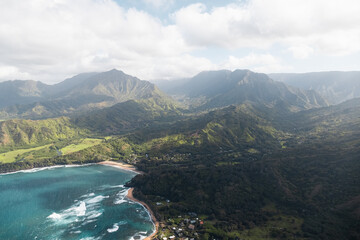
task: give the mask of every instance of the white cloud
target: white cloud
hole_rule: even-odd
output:
[[[28,80],[30,79],[30,75],[26,73],[19,71],[19,69],[13,66],[0,66],[0,78],[7,79],[15,80],[28,79]]]
[[[229,57],[225,64],[216,65],[197,52],[196,57],[194,51],[198,49],[205,51],[210,48],[220,51],[227,49],[245,49],[256,48],[256,52],[275,52],[267,50],[275,45],[282,52],[291,52],[295,58],[305,59],[315,55],[345,55],[360,51],[360,29],[357,25],[360,21],[360,1],[356,0],[269,0],[258,0],[236,1],[226,6],[209,9],[203,4],[193,4],[180,9],[172,14],[172,24],[163,24],[169,20],[164,21],[145,12],[134,8],[124,9],[112,0],[29,0],[25,1],[17,0],[8,1],[0,0],[0,80],[22,78],[46,81],[59,81],[81,72],[100,71],[117,68],[143,79],[165,78],[189,76],[203,70],[226,68],[249,68],[256,71],[278,71],[289,68],[283,65],[278,55],[272,58],[267,54],[253,54],[241,58]],[[175,7],[174,0],[140,0],[155,7],[164,8],[170,4]],[[213,61],[219,62],[215,55]]]
[[[134,9],[125,10],[112,1],[106,0],[101,1],[85,0],[54,0],[0,1],[0,64],[18,69],[30,78],[46,81],[55,80],[59,81],[67,77],[81,72],[92,71],[103,71],[113,68],[118,68],[126,71],[138,68],[140,72],[144,72],[139,68],[147,62],[151,63],[155,61],[161,64],[166,64],[167,59],[176,57],[181,60],[180,56],[188,53],[191,49],[185,43],[175,26],[165,26],[157,19],[142,11]],[[137,76],[148,79],[159,75],[154,72],[146,71],[147,75],[138,74],[132,71]]]
[[[248,69],[257,72],[268,73],[285,71],[290,69],[290,67],[283,64],[282,64],[281,60],[278,59],[270,54],[256,54],[252,53],[244,57],[240,58],[238,58],[233,56],[229,56],[229,57],[225,63],[221,64],[220,68],[232,70],[241,69]]]
[[[314,53],[314,49],[306,45],[302,44],[298,45],[296,45],[289,47],[288,51],[292,52],[293,56],[298,59],[305,59],[307,58]]]
[[[174,20],[188,43],[199,46],[210,45],[232,49],[252,47],[261,48],[267,48],[277,43],[291,47],[296,48],[300,45],[306,45],[325,54],[331,55],[346,54],[360,50],[360,30],[359,26],[360,18],[360,0],[315,0],[250,0],[240,3],[209,9],[203,4],[194,4],[181,9],[173,15]]]

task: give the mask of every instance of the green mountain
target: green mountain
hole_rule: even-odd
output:
[[[250,104],[244,104],[236,106],[232,106],[206,113],[187,116],[182,114],[181,120],[164,122],[153,122],[147,126],[127,135],[127,138],[132,142],[146,147],[148,151],[159,156],[169,152],[176,153],[200,153],[213,154],[223,150],[230,151],[242,151],[242,155],[261,154],[265,153],[271,149],[278,149],[282,148],[279,138],[282,138],[283,132],[275,129],[268,120],[258,115],[257,110]]]
[[[294,86],[306,90],[315,90],[328,100],[332,104],[337,104],[344,101],[354,98],[360,97],[360,72],[347,72],[333,71],[331,72],[324,72],[302,73],[284,73],[268,74],[272,79],[283,82],[289,85]]]
[[[114,69],[107,72],[97,74],[92,76],[88,78],[80,84],[75,87],[62,98],[72,98],[75,96],[88,96],[86,95],[104,96],[108,97],[113,102],[123,102],[128,100],[132,100],[146,98],[150,97],[155,89],[155,85],[147,81],[143,81],[135,77],[126,74],[120,71]]]
[[[161,91],[156,88],[152,83],[140,80],[115,69],[110,71],[102,73],[94,73],[82,74],[58,84],[51,86],[47,86],[46,93],[39,93],[39,101],[26,104],[20,104],[7,106],[0,111],[0,117],[4,119],[15,118],[17,117],[35,119],[61,116],[66,115],[83,113],[88,111],[111,106],[117,103],[124,102],[130,100],[138,100],[150,98],[150,97],[164,95]]]
[[[152,84],[135,78],[115,70],[106,73],[75,76],[73,80],[67,80],[56,94],[48,92],[52,99],[25,105],[6,107],[23,116],[38,116],[72,114],[71,120],[66,117],[42,120],[11,120],[0,122],[0,140],[2,157],[12,149],[27,148],[32,151],[13,156],[14,161],[0,164],[0,172],[47,165],[119,160],[134,164],[146,174],[138,174],[128,185],[135,187],[134,195],[149,204],[160,221],[167,226],[160,229],[160,235],[178,235],[175,229],[182,228],[189,232],[187,219],[195,219],[194,230],[191,237],[208,239],[359,239],[360,154],[360,98],[350,100],[337,105],[328,106],[325,100],[313,91],[300,90],[272,80],[264,74],[258,74],[246,70],[205,72],[176,87],[173,91],[186,103],[192,104],[192,111],[184,110]],[[69,153],[59,156],[57,149],[64,149]],[[89,139],[93,135],[102,139]],[[203,225],[196,218],[203,220]]]
[[[230,71],[224,70],[222,71],[216,71],[202,72],[175,89],[168,91],[168,93],[176,95],[186,101],[193,105],[196,109],[201,110],[209,109],[227,106],[233,104],[239,104],[247,102],[261,103],[273,106],[283,102],[287,104],[289,110],[296,111],[317,107],[327,106],[327,102],[319,95],[313,91],[301,90],[297,88],[291,87],[279,82],[274,81],[264,74],[256,73],[246,70],[242,70]]]
[[[181,114],[175,102],[171,99],[165,96],[156,89],[155,90],[151,97],[138,100],[131,100],[113,105],[112,107],[94,111],[88,113],[74,118],[73,120],[74,124],[83,128],[86,128],[103,135],[112,135],[131,131],[143,127],[154,124],[156,122],[162,122],[173,121],[179,118]]]
[[[199,230],[203,234],[213,238],[278,239],[356,239],[360,236],[359,227],[360,161],[359,163],[360,99],[355,99],[339,105],[297,112],[292,112],[257,104],[249,104],[216,110],[189,120],[184,120],[162,129],[147,129],[128,137],[133,143],[140,144],[140,148],[132,147],[138,156],[146,152],[148,157],[137,163],[137,167],[149,174],[136,176],[129,185],[137,188],[136,196],[152,204],[160,219],[166,222],[171,219],[189,212],[195,212],[211,224]],[[266,113],[271,111],[283,113],[282,117],[275,117]],[[172,204],[156,205],[162,199],[169,199]]]
[[[81,84],[89,78],[97,74],[99,74],[95,72],[90,72],[92,73],[82,73],[70,78],[66,79],[63,81],[53,85],[51,85],[47,93],[47,96],[53,98],[60,97],[67,94],[67,92],[71,91],[73,88]]]
[[[74,138],[82,136],[86,134],[85,130],[79,128],[71,123],[69,118],[63,117],[59,118],[42,120],[11,120],[0,122],[0,147],[19,147],[23,146],[25,147],[38,145],[51,143],[51,142]]]

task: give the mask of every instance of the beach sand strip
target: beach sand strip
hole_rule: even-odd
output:
[[[153,212],[149,206],[146,203],[135,198],[134,199],[133,192],[134,188],[130,188],[128,191],[127,198],[135,202],[139,203],[145,207],[150,214],[152,220],[155,225],[155,230],[153,234],[145,238],[144,240],[151,240],[158,232],[159,227],[159,223],[156,218]],[[114,167],[120,168],[126,170],[135,172],[139,174],[143,174],[143,172],[139,171],[132,165],[124,163],[111,161],[102,161],[104,162],[99,162],[98,164],[111,166]]]

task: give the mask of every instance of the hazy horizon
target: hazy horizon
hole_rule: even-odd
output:
[[[14,1],[3,3],[0,12],[0,20],[2,24],[0,47],[1,51],[0,64],[0,81],[19,79],[28,79],[41,81],[50,84],[56,83],[80,73],[89,72],[101,72],[115,68],[144,80],[167,79],[190,77],[204,70],[235,69],[249,69],[256,72],[271,73],[299,73],[325,71],[359,71],[360,48],[358,44],[360,40],[359,16],[360,2],[354,0],[338,1],[321,1],[250,0],[202,1],[128,0],[124,1],[114,0],[103,1],[93,0],[75,1],[63,0],[31,1]]]
[[[75,74],[55,82],[50,82],[33,79],[12,79],[0,80],[0,84],[1,82],[12,81],[36,81],[44,83],[48,85],[54,85],[62,82],[68,79],[70,79],[78,75],[86,73],[94,73],[96,74],[110,71],[115,69],[116,70],[124,72],[126,74],[130,75],[134,77],[138,77],[136,75],[132,75],[120,69],[112,68],[114,69],[109,69],[104,71],[92,72],[83,72]],[[169,81],[167,82],[176,81],[187,79],[190,79],[202,72],[221,71],[230,71],[232,72],[238,70],[249,70],[253,72],[257,71],[254,71],[250,69],[232,69],[234,70],[226,69],[218,69],[216,70],[204,70],[197,73],[191,76],[185,77],[176,77],[169,79],[144,79],[138,78],[141,80],[143,80],[151,82],[155,84],[160,82]],[[297,74],[301,75],[302,74],[317,73],[321,73],[342,72],[360,72],[360,70],[347,71],[335,70],[331,70],[327,71],[323,71],[303,72],[279,72],[263,73],[269,75],[276,74]],[[257,72],[257,73],[261,73],[263,72]]]

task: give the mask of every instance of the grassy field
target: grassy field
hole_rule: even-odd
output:
[[[35,161],[33,160],[40,159],[46,157],[51,157],[56,156],[56,149],[49,148],[54,145],[52,144],[42,146],[24,149],[20,149],[7,152],[3,153],[0,153],[0,163],[9,163],[21,160],[21,159]],[[87,138],[74,141],[72,141],[72,144],[67,145],[59,150],[64,155],[79,151],[99,144],[103,141],[100,139]]]
[[[65,147],[60,149],[61,153],[64,155],[79,151],[99,144],[102,142],[102,139],[86,138],[84,139],[83,139],[77,143],[71,144]]]
[[[16,158],[21,155],[29,152],[36,151],[46,148],[50,147],[53,144],[50,144],[46,145],[38,147],[26,149],[21,149],[8,152],[0,154],[0,162],[3,163],[8,163],[16,161]]]
[[[234,232],[234,236],[241,238],[239,239],[249,240],[278,239],[297,239],[301,240],[304,238],[299,237],[301,230],[301,226],[303,222],[303,219],[283,215],[279,215],[274,217],[263,226],[259,226],[249,229],[238,232]]]

